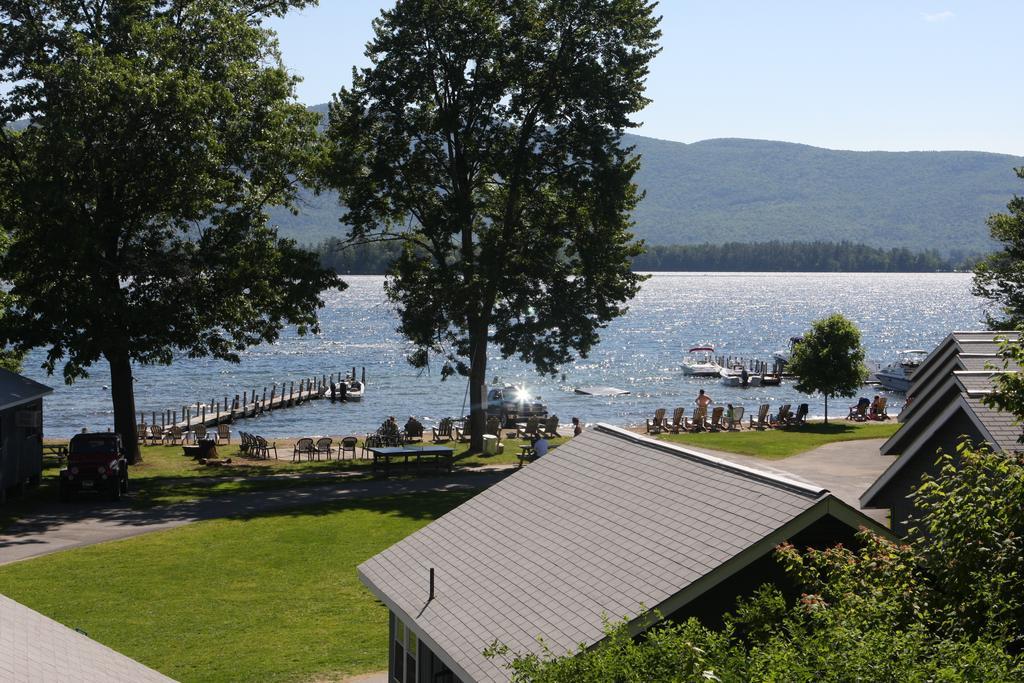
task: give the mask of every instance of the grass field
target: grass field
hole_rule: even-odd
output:
[[[750,430],[739,432],[715,432],[664,434],[659,436],[662,440],[704,447],[710,449],[755,456],[771,460],[780,459],[804,452],[831,442],[881,438],[888,438],[901,426],[894,421],[878,423],[861,423],[835,420],[827,424],[813,422],[797,428],[778,429],[758,431]]]
[[[0,568],[0,592],[172,677],[184,681],[289,681],[336,680],[346,675],[383,669],[387,667],[387,612],[357,580],[355,566],[468,499],[471,493],[437,493],[359,500],[249,518],[202,522],[178,529],[64,552]]]

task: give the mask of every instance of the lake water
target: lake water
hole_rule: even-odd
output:
[[[791,383],[769,388],[725,388],[716,379],[685,378],[680,363],[689,346],[711,343],[721,354],[770,360],[772,353],[786,347],[790,336],[804,333],[812,320],[841,311],[859,326],[869,359],[889,362],[901,348],[930,349],[950,331],[981,328],[982,303],[970,295],[970,274],[661,273],[648,280],[623,317],[610,324],[591,356],[564,367],[557,378],[540,377],[522,363],[492,359],[487,377],[527,383],[565,423],[574,415],[589,423],[601,421],[621,425],[641,423],[659,407],[691,406],[700,387],[718,402],[745,406],[748,413],[760,403],[809,403],[812,417],[824,414],[823,400],[797,393]],[[420,416],[428,426],[441,417],[464,414],[467,384],[463,377],[441,381],[437,371],[420,373],[404,361],[410,347],[395,333],[396,319],[383,293],[383,277],[348,276],[349,289],[328,297],[320,335],[300,337],[288,330],[277,344],[258,347],[243,354],[240,365],[204,359],[180,359],[169,367],[136,367],[136,398],[139,411],[161,411],[242,392],[357,367],[366,367],[368,389],[362,403],[335,404],[323,400],[250,420],[235,427],[274,437],[366,432],[380,424],[387,415]],[[44,353],[37,350],[26,361],[26,374],[56,388],[45,404],[45,432],[48,437],[68,436],[83,428],[102,429],[112,426],[108,369],[103,363],[94,367],[91,377],[66,387],[58,375],[49,378],[39,369]],[[629,396],[601,397],[575,395],[575,386],[609,385],[633,392]],[[840,398],[829,405],[831,415],[845,414],[848,401]],[[893,415],[900,407],[902,397],[896,393],[889,397]]]

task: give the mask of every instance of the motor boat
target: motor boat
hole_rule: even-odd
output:
[[[361,401],[364,395],[365,389],[365,384],[361,381],[351,378],[340,379],[337,383],[332,383],[330,389],[330,396],[332,400],[345,398],[343,399],[347,401]]]
[[[791,342],[788,350],[778,351],[772,354],[773,359],[777,361],[783,367],[788,363],[791,358],[793,350],[797,344],[803,340],[803,336],[792,336],[789,341]]]
[[[491,388],[487,393],[487,404],[486,413],[488,417],[498,417],[503,426],[513,426],[519,421],[531,418],[545,418],[549,415],[547,407],[542,401],[540,396],[532,396],[529,390],[523,385],[507,384],[501,387]]]
[[[735,365],[730,368],[723,368],[720,372],[721,383],[726,386],[731,387],[756,387],[761,385],[763,379],[761,375],[748,372],[746,385],[743,384],[743,373],[744,367],[741,365]]]
[[[723,369],[714,359],[714,348],[710,346],[698,346],[689,349],[688,354],[684,359],[682,363],[682,369],[684,374],[696,377],[718,377]]]
[[[899,351],[899,360],[886,366],[875,373],[875,379],[884,387],[892,391],[904,393],[908,390],[913,376],[921,362],[927,356],[928,351],[911,349]]]

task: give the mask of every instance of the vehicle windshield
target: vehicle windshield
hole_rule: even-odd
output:
[[[70,455],[105,455],[116,454],[117,450],[117,443],[115,439],[104,437],[74,437],[70,444]]]

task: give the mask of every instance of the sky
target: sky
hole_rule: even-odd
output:
[[[836,149],[863,150],[973,150],[1024,155],[1024,91],[1020,68],[1024,1],[832,0],[797,1],[663,0],[657,10],[662,16],[662,51],[652,64],[647,95],[654,101],[637,116],[638,134],[682,142],[728,137],[780,140]],[[320,0],[320,6],[293,13],[274,22],[287,68],[304,78],[297,91],[305,104],[320,104],[351,81],[352,66],[367,66],[363,48],[372,35],[371,20],[392,3],[372,0]]]

